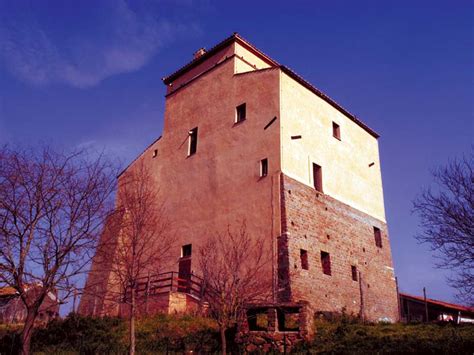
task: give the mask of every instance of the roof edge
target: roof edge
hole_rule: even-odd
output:
[[[135,162],[152,146],[162,138],[162,135],[161,135],[151,143],[134,159],[118,174],[116,178],[119,179]]]
[[[427,303],[432,303],[440,306],[449,307],[460,310],[462,310],[474,313],[474,308],[472,307],[461,305],[443,301],[430,298],[426,298]],[[417,296],[406,293],[400,292],[399,295],[405,297],[414,299],[418,301],[424,302],[424,298],[420,296]]]
[[[232,43],[237,42],[255,54],[259,56],[270,64],[274,66],[280,66],[277,62],[265,54],[249,42],[242,37],[236,32],[230,36],[225,39],[213,47],[205,53],[199,57],[193,60],[179,69],[173,73],[161,79],[165,85],[168,85],[182,75],[193,68],[202,63],[220,50],[226,47]]]
[[[380,135],[360,120],[353,114],[347,110],[320,90],[289,68],[283,65],[280,65],[279,68],[286,74],[314,93],[322,99],[341,112],[347,116],[358,125],[365,130],[370,134],[377,139],[381,136]]]

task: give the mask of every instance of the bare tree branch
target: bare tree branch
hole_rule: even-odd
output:
[[[8,285],[16,289],[27,311],[27,316],[22,334],[23,353],[28,354],[32,328],[39,309],[48,292],[57,293],[62,301],[69,296],[72,285],[79,274],[83,272],[96,245],[103,222],[111,207],[111,196],[114,190],[116,168],[102,156],[94,160],[88,160],[84,151],[70,153],[56,152],[50,148],[15,150],[5,146],[0,149],[0,286]],[[40,290],[33,294],[26,291],[32,284]]]
[[[266,253],[264,238],[253,237],[247,233],[247,229],[244,221],[237,232],[232,231],[230,225],[225,233],[213,236],[199,251],[199,262],[203,278],[204,292],[204,300],[208,302],[211,316],[215,318],[221,331],[222,349],[224,355],[226,352],[225,331],[236,324],[241,317],[247,304],[267,301],[271,298],[272,280],[266,273],[271,263],[270,253]]]
[[[142,162],[138,162],[120,178],[116,209],[113,217],[108,220],[108,227],[115,232],[111,236],[111,240],[107,241],[108,245],[100,247],[101,260],[112,260],[112,274],[114,275],[115,285],[109,285],[110,290],[118,290],[118,294],[112,294],[116,302],[128,304],[128,313],[130,324],[130,354],[134,354],[135,348],[135,334],[134,327],[137,310],[137,298],[139,279],[149,275],[158,274],[163,260],[174,243],[174,236],[172,232],[170,220],[167,216],[164,201],[160,200],[160,193],[150,171]]]
[[[474,146],[469,156],[463,157],[433,171],[435,186],[425,189],[414,202],[414,211],[419,215],[422,232],[415,237],[421,242],[429,244],[432,250],[436,252],[439,267],[451,269],[454,275],[448,281],[458,292],[459,299],[474,304],[474,195]]]

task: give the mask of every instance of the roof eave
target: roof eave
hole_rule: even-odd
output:
[[[202,63],[220,50],[228,46],[234,42],[237,42],[256,54],[269,63],[271,65],[276,66],[280,65],[277,62],[262,52],[246,40],[239,35],[238,33],[234,33],[229,37],[225,39],[213,47],[208,51],[199,57],[193,60],[179,69],[173,73],[161,79],[165,85],[168,85],[185,73],[198,65]]]
[[[313,85],[304,79],[299,75],[289,68],[283,65],[280,65],[280,69],[285,73],[321,98],[338,110],[347,116],[358,125],[365,130],[370,134],[377,139],[381,136],[380,135],[361,121],[353,114],[348,111],[339,104]]]

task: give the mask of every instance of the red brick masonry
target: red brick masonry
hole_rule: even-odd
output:
[[[308,301],[315,311],[340,312],[344,309],[347,313],[360,314],[366,319],[374,321],[382,320],[391,321],[398,321],[398,309],[396,287],[386,223],[357,210],[333,198],[282,174],[281,184],[282,233],[278,243],[278,258],[279,300],[296,302],[301,300]],[[321,251],[330,253],[331,275],[323,274],[321,262]],[[382,248],[375,246],[374,227],[380,228],[382,236]],[[300,257],[301,249],[307,250],[308,270],[302,269]],[[353,280],[351,266],[357,266],[357,281]]]

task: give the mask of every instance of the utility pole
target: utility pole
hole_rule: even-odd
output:
[[[399,278],[395,277],[396,289],[397,296],[398,314],[398,321],[401,322],[402,318],[402,312],[400,298],[399,290],[398,279]]]
[[[423,287],[424,300],[425,306],[425,322],[428,322],[429,321],[428,316],[428,307],[426,293],[426,289],[427,288]]]

